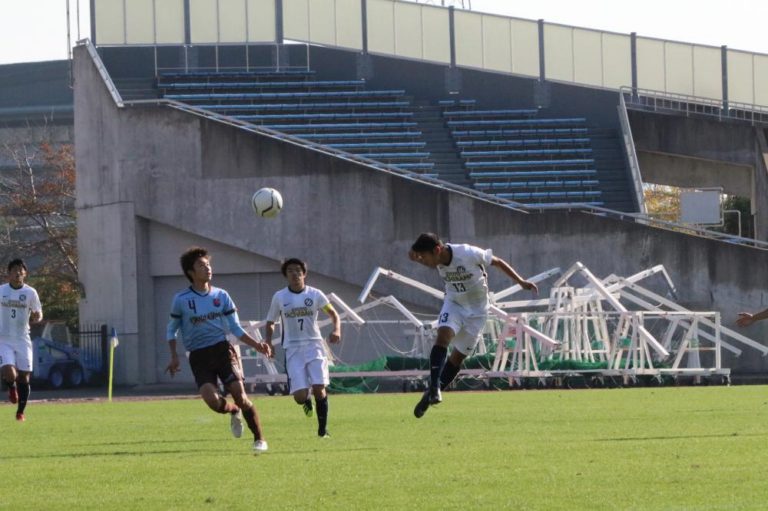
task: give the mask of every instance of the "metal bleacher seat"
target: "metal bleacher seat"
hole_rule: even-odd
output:
[[[594,169],[563,169],[559,170],[538,170],[516,171],[492,171],[470,172],[469,177],[473,179],[494,179],[517,178],[525,179],[538,178],[563,178],[580,176],[595,176],[598,172]]]
[[[157,86],[160,88],[169,83],[179,83],[187,80],[204,81],[239,80],[243,79],[258,80],[264,80],[273,78],[283,80],[291,79],[296,81],[305,80],[313,76],[315,72],[311,70],[278,70],[271,69],[267,70],[213,71],[187,72],[161,72],[157,78]]]
[[[515,158],[522,157],[526,158],[537,157],[542,157],[556,155],[585,155],[593,153],[591,148],[568,148],[566,149],[533,149],[511,150],[497,150],[475,151],[461,151],[460,156],[465,159],[494,157],[497,158]]]
[[[520,147],[561,146],[582,146],[590,144],[590,139],[586,137],[579,137],[577,138],[537,138],[515,139],[491,139],[469,140],[462,140],[456,141],[456,145],[461,149],[468,148],[491,147]]]
[[[482,190],[488,191],[521,188],[530,188],[535,190],[553,188],[591,188],[599,185],[599,181],[591,179],[577,180],[572,180],[567,179],[563,180],[510,181],[501,181],[479,182],[475,184],[475,188]]]
[[[330,113],[296,114],[255,114],[235,115],[234,117],[242,120],[260,122],[279,120],[288,121],[322,121],[345,120],[368,120],[409,118],[413,116],[413,112],[366,112],[362,113],[358,112],[349,113],[335,112]]]
[[[453,119],[457,118],[464,119],[483,119],[503,117],[504,118],[531,118],[537,115],[538,110],[534,109],[500,109],[480,110],[466,109],[464,110],[447,110],[443,111],[443,116],[449,119]]]
[[[364,140],[362,141],[385,139],[407,139],[418,138],[422,136],[422,131],[392,131],[380,132],[360,131],[349,133],[316,133],[303,135],[303,138],[313,139],[342,140]]]
[[[292,132],[301,131],[313,132],[338,130],[357,131],[372,129],[376,130],[381,129],[408,129],[417,127],[417,122],[363,122],[359,123],[324,123],[302,124],[266,124],[262,126],[279,131],[288,131]]]
[[[466,166],[471,169],[500,168],[509,168],[554,167],[585,165],[594,165],[594,159],[559,159],[537,160],[494,161],[478,161],[466,162]]]
[[[261,104],[257,103],[235,104],[198,104],[197,107],[219,112],[223,111],[232,112],[238,111],[247,112],[257,112],[261,111],[274,112],[308,111],[329,110],[338,110],[349,111],[377,109],[387,109],[385,110],[407,108],[411,105],[406,101],[392,101],[384,102],[382,101],[370,102],[330,102],[308,103],[269,103]]]
[[[524,119],[514,118],[503,118],[505,119],[455,120],[449,120],[446,124],[451,128],[489,126],[541,126],[564,125],[576,125],[583,124],[586,120],[583,118],[549,118],[545,119],[529,118]]]
[[[462,140],[476,138],[481,138],[494,139],[499,137],[506,138],[526,136],[536,137],[540,138],[579,135],[583,135],[588,133],[587,127],[572,127],[564,128],[560,128],[538,128],[516,129],[475,129],[453,130],[452,135],[458,140]]]
[[[357,149],[361,150],[374,149],[420,149],[426,146],[426,142],[387,142],[385,143],[338,143],[328,144],[329,146],[341,149]]]
[[[204,101],[208,102],[219,101],[239,101],[250,100],[254,101],[300,99],[309,100],[316,99],[337,98],[335,99],[344,98],[350,99],[385,97],[400,97],[404,94],[404,90],[375,90],[369,91],[363,90],[361,91],[332,91],[310,92],[280,92],[258,93],[217,93],[195,94],[168,94],[164,96],[167,99],[185,102],[195,102]]]
[[[221,89],[229,90],[236,89],[256,90],[271,89],[300,88],[304,89],[351,88],[357,89],[365,86],[365,81],[361,80],[348,80],[344,81],[287,81],[243,82],[216,82],[212,81],[190,82],[177,82],[164,84],[160,84],[159,88],[166,90],[191,90],[202,89],[206,90]]]

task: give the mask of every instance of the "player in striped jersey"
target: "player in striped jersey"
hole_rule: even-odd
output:
[[[0,370],[3,380],[9,387],[9,401],[17,405],[16,420],[25,421],[24,413],[30,393],[30,376],[33,370],[34,357],[30,332],[30,323],[41,322],[43,315],[40,299],[35,289],[24,283],[28,273],[26,265],[22,259],[13,259],[8,265],[8,283],[0,286]]]
[[[437,336],[430,355],[430,385],[414,409],[414,415],[418,418],[422,417],[430,405],[439,404],[442,400],[441,393],[457,376],[466,357],[472,353],[481,337],[488,316],[489,302],[486,267],[495,266],[526,290],[538,291],[535,283],[525,280],[504,260],[493,255],[492,250],[465,244],[443,243],[435,233],[422,233],[412,246],[408,256],[411,260],[437,270],[445,285],[444,304],[439,314]],[[447,349],[452,342],[453,348],[449,358]]]
[[[170,348],[171,360],[166,369],[172,377],[181,370],[176,348],[176,335],[179,331],[184,347],[189,353],[189,363],[202,398],[213,411],[223,414],[230,414],[231,433],[238,439],[242,434],[242,416],[254,436],[253,451],[258,454],[267,450],[267,443],[264,437],[256,408],[249,399],[244,388],[241,362],[235,349],[225,337],[231,331],[240,341],[271,357],[271,347],[266,343],[256,341],[240,327],[236,306],[226,291],[211,285],[212,269],[208,252],[204,248],[192,247],[179,258],[183,272],[192,285],[176,294],[173,299],[166,337]],[[219,392],[218,379],[234,398],[235,404],[230,403]]]
[[[341,338],[340,321],[339,316],[323,292],[305,284],[307,271],[305,262],[299,259],[291,258],[283,262],[281,271],[288,281],[288,286],[276,292],[273,297],[267,317],[265,341],[271,345],[276,322],[282,317],[282,343],[286,356],[286,369],[288,376],[290,390],[297,404],[302,405],[306,416],[311,417],[313,411],[310,390],[315,399],[318,425],[318,436],[322,438],[330,437],[327,430],[328,400],[326,388],[329,383],[328,359],[320,330],[317,323],[318,313],[321,309],[331,317],[333,324],[333,329],[328,338],[329,343],[339,343]]]

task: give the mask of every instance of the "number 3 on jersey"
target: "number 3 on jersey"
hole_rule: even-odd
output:
[[[439,318],[439,323],[443,324],[448,322],[449,314],[448,312],[441,314]]]

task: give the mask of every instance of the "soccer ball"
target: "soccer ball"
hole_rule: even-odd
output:
[[[281,211],[283,204],[283,200],[281,195],[276,189],[264,187],[254,193],[251,200],[251,204],[255,213],[259,216],[269,218],[276,216]]]

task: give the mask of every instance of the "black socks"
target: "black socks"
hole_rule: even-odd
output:
[[[326,426],[327,428],[328,408],[329,410],[328,399],[327,394],[324,398],[320,399],[315,399],[316,408],[318,423],[318,435],[323,436],[327,433]]]
[[[430,355],[430,389],[438,389],[440,384],[440,377],[447,360],[448,351],[446,347],[435,344],[432,348]]]

